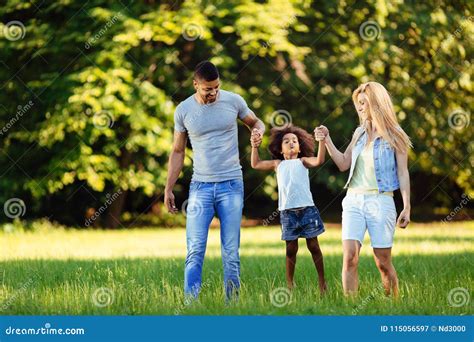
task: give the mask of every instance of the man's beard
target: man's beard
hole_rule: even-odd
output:
[[[205,96],[201,96],[202,99],[205,104],[206,102],[206,104],[215,102],[217,98],[217,93],[215,96],[211,97]]]

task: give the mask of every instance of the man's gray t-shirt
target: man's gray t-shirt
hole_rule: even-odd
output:
[[[251,112],[245,101],[240,95],[220,89],[216,101],[209,104],[199,104],[193,94],[177,106],[174,116],[174,130],[188,133],[193,151],[193,173],[192,180],[206,182],[219,182],[234,179],[242,179],[242,172],[239,158],[237,126],[237,117],[242,119]]]

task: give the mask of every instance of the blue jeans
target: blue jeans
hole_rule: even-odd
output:
[[[240,286],[240,259],[239,255],[240,239],[240,229],[243,205],[243,182],[240,178],[221,182],[205,182],[191,181],[187,209],[186,231],[187,245],[187,254],[185,262],[185,279],[184,289],[186,298],[197,298],[201,289],[202,279],[202,270],[210,224],[215,214],[219,217],[221,228],[221,250],[224,273],[224,284],[226,300],[237,297]]]

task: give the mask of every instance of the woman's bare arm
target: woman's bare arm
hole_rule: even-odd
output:
[[[329,133],[327,135],[325,139],[325,144],[329,154],[341,172],[345,171],[349,169],[351,165],[351,159],[352,149],[357,139],[360,135],[356,130],[349,145],[343,153],[337,149],[332,140]]]
[[[404,228],[407,226],[410,221],[410,213],[411,209],[410,198],[410,181],[408,167],[408,155],[407,151],[403,152],[396,151],[397,167],[397,172],[399,180],[401,193],[404,207],[398,218],[397,223],[399,227]]]

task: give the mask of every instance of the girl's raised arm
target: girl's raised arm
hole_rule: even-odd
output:
[[[259,159],[258,148],[256,147],[252,147],[251,158],[251,164],[252,168],[259,170],[268,171],[272,171],[276,169],[280,162],[280,160],[261,160]]]
[[[301,160],[303,164],[306,168],[311,168],[316,167],[322,165],[325,161],[326,147],[324,141],[320,140],[322,141],[319,141],[318,149],[318,153],[316,157],[302,157]]]
[[[259,147],[261,142],[261,138],[255,134],[253,132],[251,139],[252,150],[251,151],[251,167],[258,170],[268,171],[276,169],[280,162],[280,160],[260,160],[258,151],[258,147]]]

